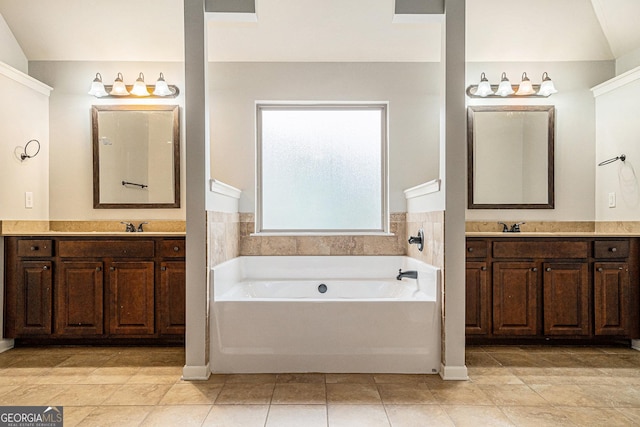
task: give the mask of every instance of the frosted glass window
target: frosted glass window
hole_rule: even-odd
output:
[[[386,105],[372,105],[302,106],[258,105],[258,231],[386,231]]]

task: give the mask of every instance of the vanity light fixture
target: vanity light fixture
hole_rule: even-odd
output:
[[[157,96],[167,96],[172,95],[172,93],[169,87],[164,79],[164,76],[162,72],[161,72],[154,89],[153,94]]]
[[[479,84],[469,86],[466,91],[468,97],[475,98],[515,97],[521,98],[528,97],[546,97],[558,92],[555,87],[553,82],[546,71],[542,76],[542,83],[539,85],[532,84],[525,71],[522,75],[521,83],[516,87],[511,84],[505,72],[502,73],[499,85],[490,85],[483,71]]]
[[[505,72],[503,72],[501,76],[501,80],[495,95],[503,96],[501,97],[507,96],[514,93],[514,91],[508,78]]]
[[[98,98],[107,97],[129,98],[152,97],[157,97],[174,98],[178,96],[180,90],[174,85],[168,85],[165,80],[161,72],[152,93],[144,80],[144,75],[141,71],[138,77],[133,85],[125,85],[122,73],[118,73],[116,78],[112,86],[104,85],[102,81],[102,77],[100,73],[96,73],[96,76],[92,83],[91,88],[88,94]]]
[[[126,87],[123,81],[123,75],[120,73],[118,73],[111,90],[109,95],[116,96],[124,96],[129,95],[129,92]]]
[[[150,95],[147,89],[147,87],[144,81],[144,76],[142,72],[140,72],[138,78],[134,84],[132,89],[131,92],[132,95],[141,96],[148,96]]]
[[[522,75],[521,83],[520,84],[517,93],[516,91],[516,95],[520,96],[525,95],[531,95],[536,93],[529,78],[527,76],[525,71]]]
[[[481,79],[479,84],[475,93],[477,96],[484,97],[494,94],[494,90],[492,89],[490,84],[484,72],[482,72],[481,75]]]
[[[550,77],[549,77],[547,72],[544,72],[542,76],[542,82],[539,89],[538,94],[542,96],[548,96],[550,95],[558,92],[555,87],[553,82]]]
[[[102,81],[102,78],[100,73],[96,73],[96,76],[92,83],[91,88],[88,94],[97,97],[101,97],[108,96],[108,94],[105,89],[105,87]]]

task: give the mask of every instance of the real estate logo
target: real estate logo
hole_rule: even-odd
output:
[[[63,427],[63,407],[51,406],[5,406],[0,408],[0,427]]]

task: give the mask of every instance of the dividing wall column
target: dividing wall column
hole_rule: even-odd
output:
[[[207,84],[207,33],[204,0],[184,0],[185,70],[185,110],[186,170],[186,346],[186,362],[183,371],[183,378],[188,380],[207,379],[210,373],[207,347],[208,321],[207,246],[206,211],[205,206],[208,176],[208,158],[206,144],[208,135]]]

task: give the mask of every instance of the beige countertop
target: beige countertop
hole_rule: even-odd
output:
[[[136,237],[140,238],[149,237],[180,236],[185,236],[186,232],[156,232],[152,231],[146,232],[126,232],[104,231],[36,231],[26,232],[28,231],[21,231],[17,232],[3,232],[1,236],[26,236],[45,237],[52,236],[50,237],[58,236],[62,237],[67,236],[72,236],[107,237],[111,236],[126,237]]]
[[[0,221],[0,236],[95,236],[119,236],[138,237],[185,236],[186,221],[174,220],[144,220],[124,221],[131,222],[136,229],[140,223],[144,223],[144,232],[125,232],[125,225],[120,221],[112,221],[108,220],[98,221],[5,221]]]

